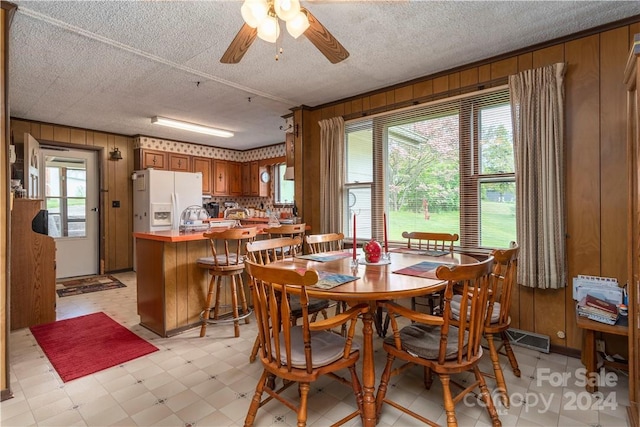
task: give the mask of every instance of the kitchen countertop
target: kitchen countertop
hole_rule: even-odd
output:
[[[172,243],[203,240],[206,240],[202,231],[196,231],[192,232],[190,231],[168,230],[166,231],[134,232],[133,236],[137,238],[149,240],[159,241]],[[227,227],[212,227],[206,232],[221,232],[228,229]],[[267,225],[257,224],[253,227],[243,227],[246,228],[258,228],[258,233],[262,235],[262,231]]]

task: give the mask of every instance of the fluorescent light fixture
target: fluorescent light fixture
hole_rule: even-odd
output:
[[[151,117],[151,123],[179,129],[211,135],[226,138],[233,137],[234,133],[224,130],[205,126],[187,122],[171,119],[159,116]]]

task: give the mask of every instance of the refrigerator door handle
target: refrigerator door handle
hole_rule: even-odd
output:
[[[179,213],[177,212],[178,206],[178,201],[177,199],[178,197],[176,193],[171,193],[172,209],[172,229],[178,229],[179,224]]]

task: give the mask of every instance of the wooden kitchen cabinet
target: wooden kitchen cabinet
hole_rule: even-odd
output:
[[[165,170],[168,169],[168,164],[167,153],[160,151],[151,150],[143,149],[138,149],[138,155],[134,157],[134,168],[140,170],[150,168]]]
[[[227,165],[228,180],[229,190],[229,194],[233,196],[243,196],[242,177],[242,163],[238,162],[228,162]]]
[[[251,175],[250,173],[251,178],[250,195],[255,196],[259,196],[260,192],[260,169],[259,162],[253,161],[250,165]]]
[[[251,162],[244,162],[242,165],[242,191],[244,196],[251,196]]]
[[[191,172],[190,164],[190,160],[191,160],[189,155],[174,153],[169,153],[169,170],[173,171],[186,172]]]
[[[193,157],[191,163],[193,172],[202,172],[202,193],[208,195],[212,194],[212,162],[210,158],[197,157]]]
[[[39,199],[14,199],[11,214],[11,273],[10,304],[11,330],[19,329],[45,323],[54,322],[56,318],[56,280],[55,261],[56,251],[54,238],[34,232],[32,226],[33,220],[40,211],[43,201]]]
[[[224,160],[213,159],[213,195],[218,196],[224,196],[229,195],[228,166],[228,162]]]

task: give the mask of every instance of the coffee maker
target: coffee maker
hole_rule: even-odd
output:
[[[219,204],[216,202],[207,202],[209,203],[205,203],[203,207],[207,210],[208,213],[211,218],[218,218],[219,214]]]

